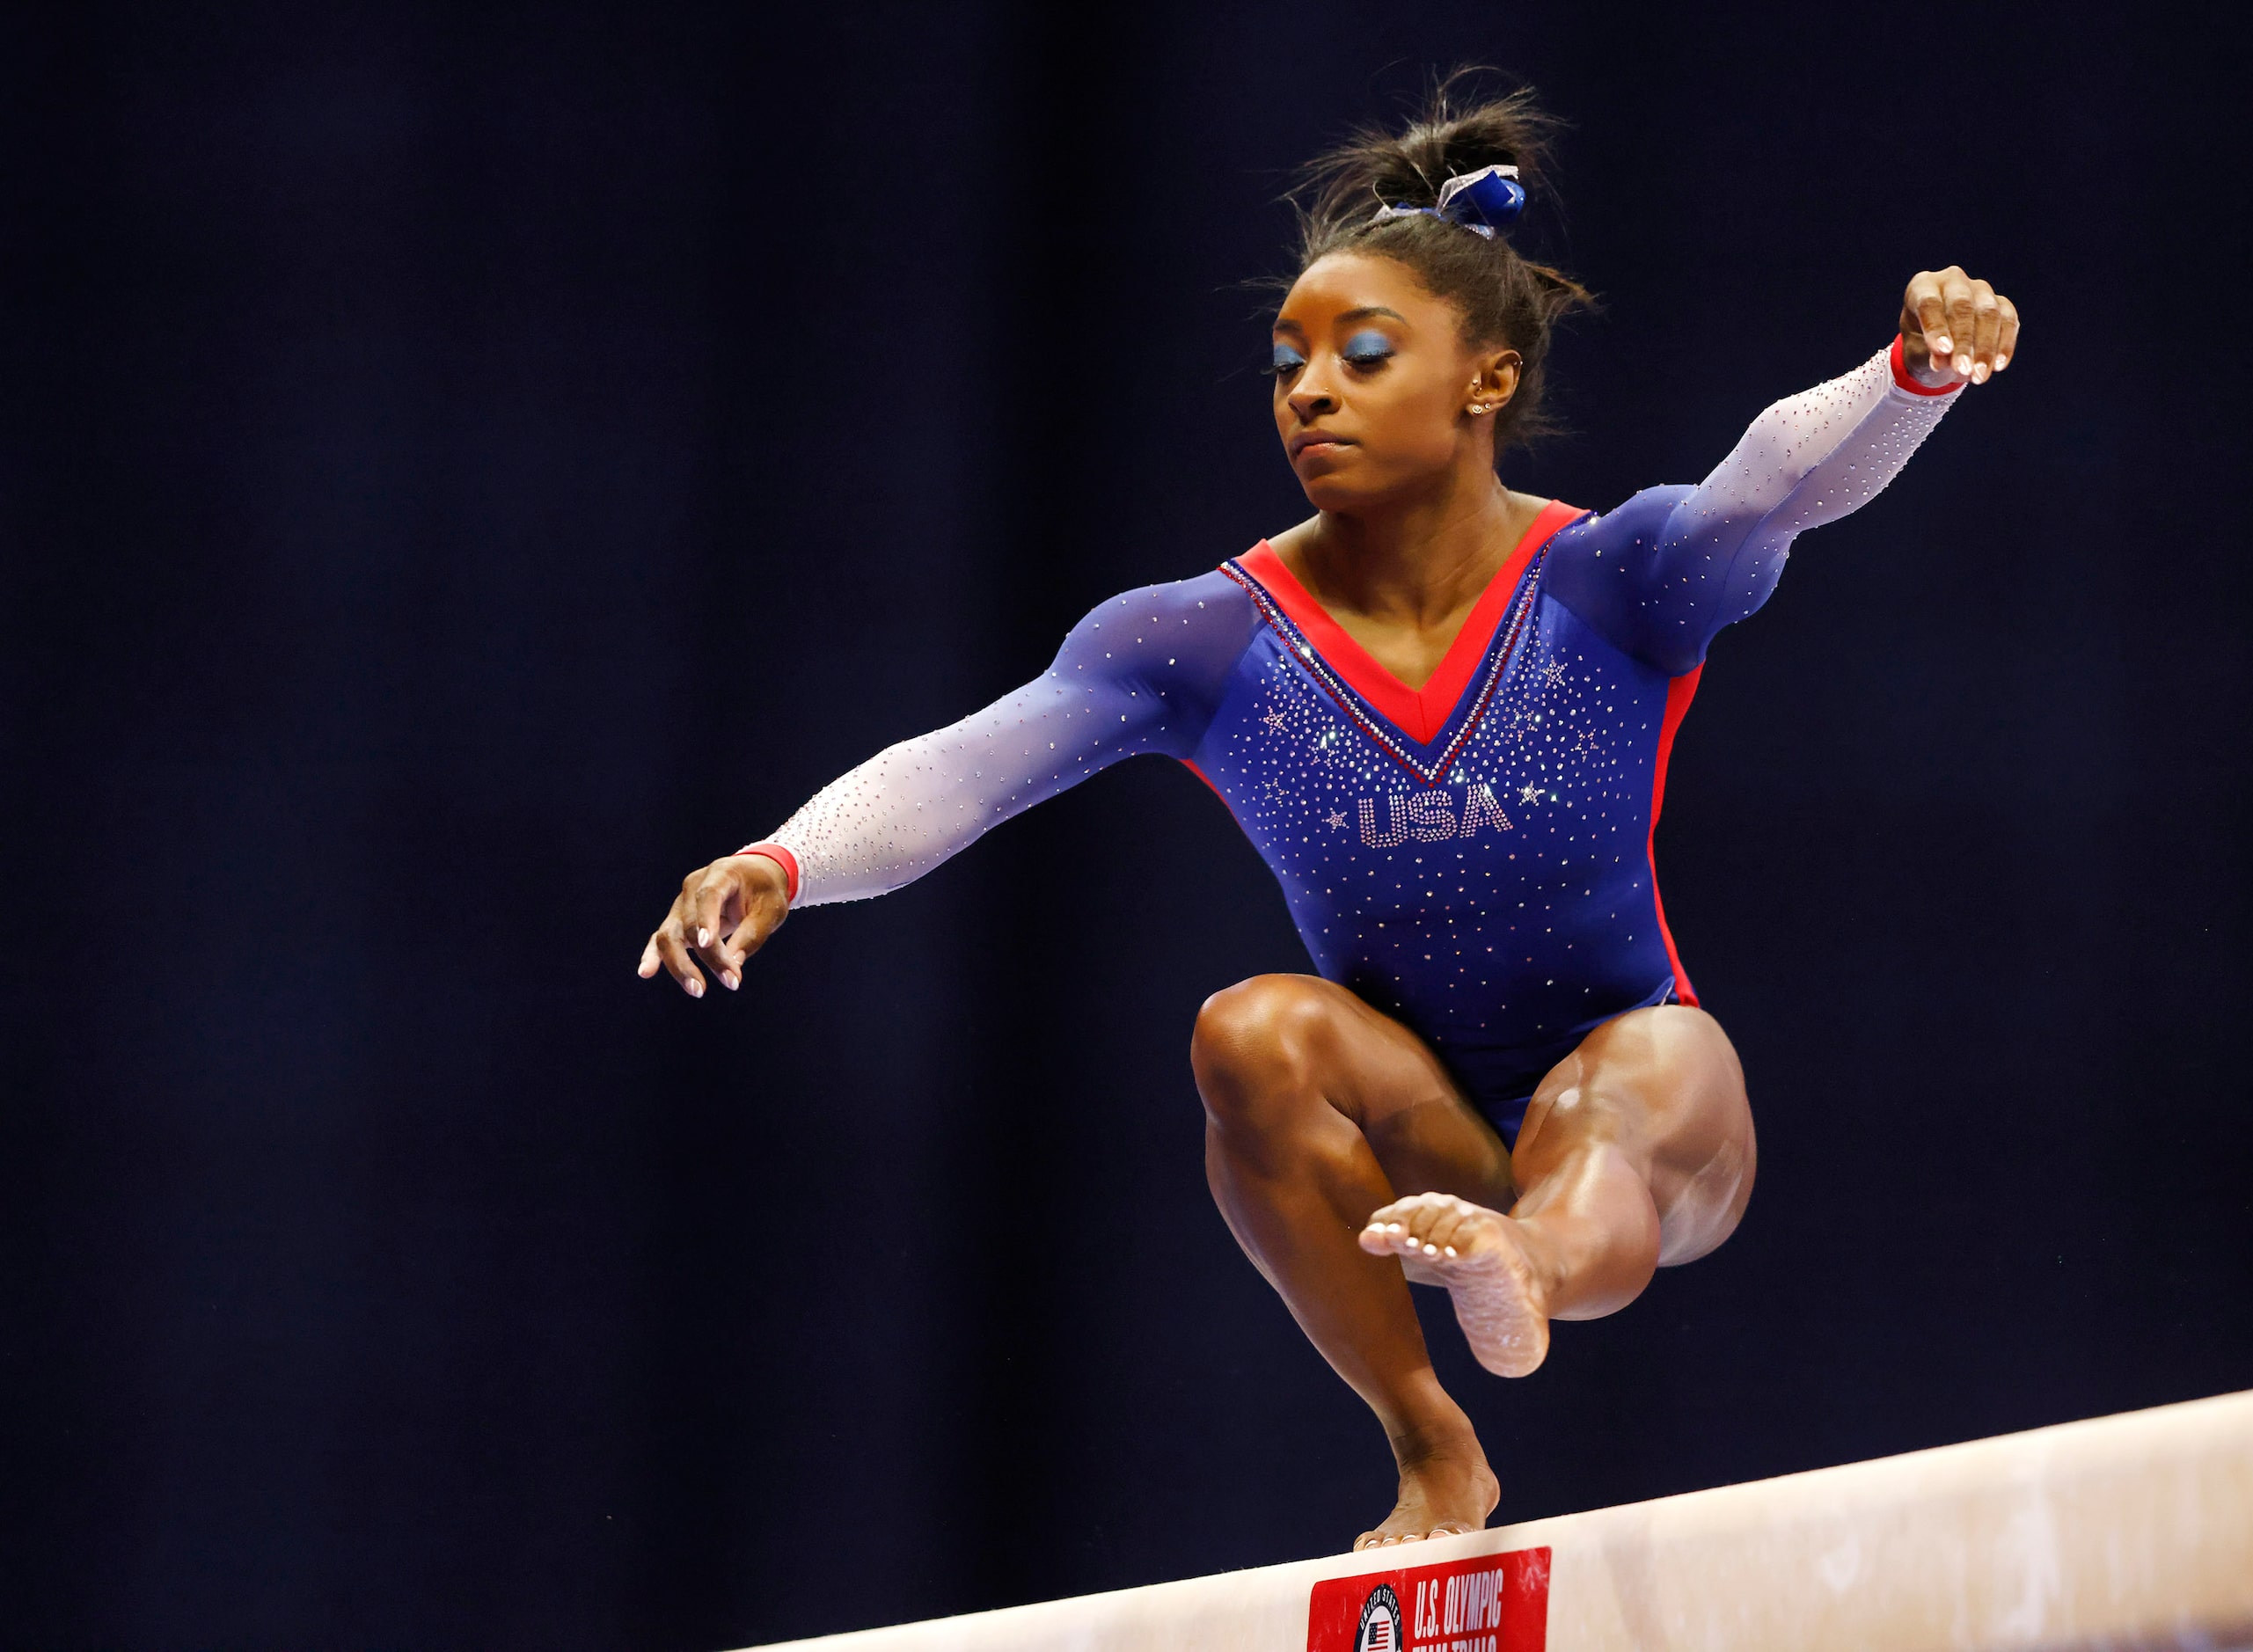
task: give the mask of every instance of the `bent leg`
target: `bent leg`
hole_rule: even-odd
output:
[[[1613,1312],[1642,1292],[1654,1268],[1691,1261],[1719,1246],[1733,1232],[1749,1202],[1757,1161],[1756,1140],[1740,1063],[1719,1022],[1701,1010],[1670,1004],[1632,1012],[1599,1026],[1542,1082],[1529,1107],[1512,1160],[1521,1199],[1511,1214],[1541,1238],[1555,1282],[1553,1312],[1562,1319],[1591,1319]]]
[[[1360,1244],[1373,1254],[1414,1258],[1451,1290],[1463,1330],[1480,1362],[1500,1375],[1525,1375],[1546,1356],[1550,1319],[1592,1319],[1614,1312],[1642,1293],[1657,1267],[1692,1261],[1718,1246],[1733,1230],[1750,1197],[1757,1151],[1740,1065],[1719,1024],[1703,1012],[1674,1005],[1631,1012],[1598,1027],[1536,1089],[1511,1159],[1518,1197],[1506,1216],[1459,1197],[1416,1195],[1375,1212]]]
[[[1192,1044],[1193,1066],[1208,1115],[1206,1169],[1217,1202],[1240,1243],[1334,1368],[1378,1414],[1393,1444],[1401,1479],[1399,1506],[1357,1546],[1482,1527],[1499,1494],[1469,1421],[1437,1380],[1400,1266],[1364,1252],[1355,1238],[1372,1211],[1406,1192],[1436,1191],[1495,1204],[1510,1199],[1510,1158],[1421,1040],[1342,988],[1312,976],[1259,976],[1214,996],[1201,1011]]]

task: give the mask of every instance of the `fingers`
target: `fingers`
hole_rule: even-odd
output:
[[[2001,332],[2001,303],[1990,284],[1983,281],[1970,281],[1972,323],[1972,333],[1971,376],[1974,383],[1984,383],[1995,370]]]
[[[691,959],[683,932],[680,903],[677,901],[670,914],[652,937],[645,953],[641,973],[646,978],[656,973],[648,961],[654,955],[657,965],[669,972],[691,998],[704,996],[705,978]]]
[[[1912,357],[1912,366],[1980,384],[2007,365],[2015,350],[2019,318],[2014,306],[1986,281],[1968,276],[1959,266],[1951,266],[1943,271],[1921,273],[1912,280],[1905,295],[1903,318],[1905,353]],[[1920,337],[1913,340],[1910,336],[1913,326]]]
[[[682,895],[684,932],[705,961],[719,969],[719,942],[734,926],[739,910],[733,898],[737,894],[735,881],[727,870],[728,860],[715,861],[684,879]]]
[[[691,998],[702,997],[706,979],[699,960],[731,991],[739,988],[743,961],[764,944],[788,913],[788,888],[780,866],[764,857],[729,856],[689,874],[665,920],[651,936],[637,966],[638,976],[652,979],[661,969],[671,974]]]
[[[1908,333],[1913,327],[1923,347],[1935,361],[1944,358],[1954,347],[1949,331],[1940,273],[1922,272],[1911,281],[1905,300],[1903,333]]]
[[[1979,322],[1976,287],[1959,267],[1952,267],[1942,277],[1942,299],[1952,349],[1948,354],[1948,363],[1960,377],[1973,378],[1976,366],[1976,338]]]
[[[788,881],[778,865],[768,857],[731,857],[736,892],[733,905],[736,911],[728,934],[721,943],[717,955],[725,972],[738,976],[744,961],[759,948],[787,917],[789,907]]]
[[[713,954],[724,982],[732,990],[738,984],[743,962],[763,945],[777,922],[764,910],[761,903],[755,899],[746,903],[748,909],[726,938],[717,944]]]

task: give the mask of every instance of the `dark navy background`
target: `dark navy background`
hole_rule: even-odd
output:
[[[1667,906],[1691,973],[1743,1050],[1762,1132],[1761,1185],[1739,1237],[1509,1385],[1476,1372],[1437,1312],[1437,1356],[1487,1436],[1511,1519],[1552,1514],[2253,1385],[2253,1126],[2247,1122],[2249,575],[2243,523],[2243,230],[2221,7],[1847,18],[1823,8],[1293,4],[1025,6],[57,7],[0,24],[0,590],[7,882],[0,1109],[0,1641],[32,1647],[712,1648],[1335,1552],[1388,1505],[1385,1442],[1232,1244],[1204,1190],[1186,1036],[1204,995],[1255,970],[1304,968],[1277,891],[1219,807],[1177,765],[1134,763],[1018,822],[896,898],[798,915],[735,996],[694,1004],[631,971],[682,872],[761,831],[845,766],[1034,675],[1076,616],[1116,588],[1207,569],[1302,509],[1269,428],[1255,278],[1284,267],[1285,170],[1454,60],[1508,63],[1577,124],[1531,222],[1608,301],[1558,352],[1568,439],[1510,466],[1514,484],[1593,507],[1707,471],[1759,408],[1878,348],[1912,271],[1960,259],[2020,303],[2025,346],[1872,508],[1804,541],[1775,602],[1720,644],[1676,753],[1661,844]]]

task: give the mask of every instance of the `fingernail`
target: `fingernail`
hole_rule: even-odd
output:
[[[1433,1256],[1437,1254],[1437,1247],[1427,1243],[1422,1246],[1424,1254],[1428,1256]]]
[[[1386,1232],[1393,1233],[1398,1233],[1403,1231],[1402,1224],[1395,1223],[1386,1224]]]
[[[1451,1259],[1458,1256],[1457,1248],[1451,1246],[1445,1248],[1445,1254]]]
[[[699,928],[698,934],[698,945],[701,947],[707,946],[711,943],[712,936],[708,928]]]
[[[732,971],[721,975],[722,983],[731,991],[737,990],[739,983],[739,976]]]
[[[686,990],[692,998],[702,998],[705,990],[703,980],[699,977],[693,977],[686,983]]]
[[[2010,358],[2008,355],[1999,355],[1994,363],[1994,371],[1999,373],[2008,366]]]
[[[1972,373],[1973,383],[1984,383],[1990,375],[1990,369],[1984,363],[1975,365]]]
[[[1971,370],[1971,360],[1967,353],[1958,353],[1954,356],[1951,363],[1954,369],[1958,374],[1968,377]]]
[[[1934,337],[1929,342],[1929,349],[1933,353],[1942,356],[1951,355],[1953,351],[1952,340],[1945,334]]]

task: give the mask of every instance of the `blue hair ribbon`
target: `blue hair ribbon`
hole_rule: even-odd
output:
[[[1517,218],[1528,198],[1515,165],[1495,164],[1470,173],[1450,176],[1441,186],[1436,205],[1429,208],[1396,205],[1381,207],[1373,221],[1414,216],[1429,216],[1454,223],[1488,238]]]

